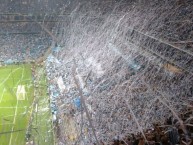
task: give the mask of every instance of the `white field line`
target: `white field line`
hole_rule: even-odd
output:
[[[16,122],[16,117],[18,109],[17,106],[18,108],[18,100],[17,98],[17,102],[15,111],[14,118],[13,122],[12,131],[14,131],[14,126]],[[21,83],[21,79],[22,80],[24,76],[23,77],[24,73],[24,66],[22,70],[22,75],[20,80],[19,80],[17,84],[18,85],[20,81]],[[9,140],[9,145],[12,145],[12,136],[13,138],[12,134],[13,135],[11,132],[10,142]]]
[[[12,73],[16,72],[19,68],[20,70],[20,67],[16,69],[9,74],[0,84],[0,87],[2,85],[8,80]],[[3,92],[0,102],[0,104],[2,100],[4,95],[5,90],[4,88]]]
[[[3,80],[0,84],[0,86],[6,82],[9,78],[11,75],[12,74],[19,69],[21,68],[18,68],[16,69],[9,74],[4,80],[4,82]]]
[[[5,89],[4,87],[3,93],[2,93],[0,102],[0,104],[2,100],[4,95]]]
[[[15,115],[7,115],[9,116],[4,116],[4,118],[11,117]],[[24,113],[17,114],[17,116],[22,115],[24,115],[25,111]]]
[[[17,89],[16,96],[18,100],[25,100],[26,96],[25,85],[18,85]]]
[[[3,108],[17,108],[15,107],[0,107],[0,109]],[[19,108],[26,108],[24,107],[16,107]]]
[[[12,125],[12,123],[2,123],[4,124],[0,124],[0,126],[8,125]]]

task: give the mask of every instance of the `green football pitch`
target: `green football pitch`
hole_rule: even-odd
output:
[[[31,114],[33,97],[33,92],[32,77],[30,65],[25,64],[21,65],[12,65],[8,66],[0,67],[0,145],[24,145],[26,141],[25,140],[25,136],[28,125],[29,119]]]

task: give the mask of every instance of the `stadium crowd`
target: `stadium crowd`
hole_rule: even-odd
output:
[[[16,35],[14,36],[0,36],[1,37],[0,46],[1,44],[0,51],[0,61],[6,64],[8,63],[8,64],[26,61],[31,61],[36,59],[40,57],[44,54],[50,43],[49,43],[50,41],[48,37],[39,39],[38,40],[37,36],[30,35],[26,36],[20,36]]]

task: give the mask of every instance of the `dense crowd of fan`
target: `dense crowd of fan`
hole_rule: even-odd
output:
[[[35,60],[43,55],[50,45],[51,43],[51,39],[49,35],[47,35],[47,33],[42,30],[41,25],[32,20],[31,21],[33,22],[21,22],[17,22],[14,18],[18,15],[13,15],[13,19],[6,19],[4,20],[4,16],[6,18],[7,14],[2,14],[0,21],[4,21],[8,22],[6,23],[0,23],[0,60],[1,62],[10,63],[15,63],[25,61],[30,61]],[[45,24],[42,25],[44,25],[51,31],[53,25],[48,23]]]
[[[172,24],[168,19],[173,19],[178,18],[183,20],[185,14],[189,20],[191,12],[186,9],[190,6],[172,1],[160,2],[150,1],[152,3],[139,5],[133,1],[129,5],[127,2],[81,3],[71,14],[64,23],[58,26],[58,31],[63,30],[63,35],[59,38],[63,47],[61,51],[50,56],[53,62],[47,61],[46,67],[50,85],[54,85],[50,91],[53,92],[58,90],[57,97],[54,97],[53,101],[57,109],[56,113],[58,117],[59,129],[63,131],[58,134],[61,145],[68,139],[68,136],[63,136],[63,132],[67,133],[70,131],[64,129],[65,123],[65,115],[74,119],[76,123],[77,135],[76,141],[82,144],[87,144],[96,143],[100,141],[107,142],[113,139],[122,139],[129,134],[141,132],[143,134],[145,129],[151,129],[154,122],[159,122],[162,124],[167,117],[172,116],[180,122],[180,113],[187,109],[187,105],[191,103],[192,89],[192,42],[188,43],[191,47],[188,51],[184,44],[190,41],[192,31],[185,30],[193,27],[184,27],[186,23],[174,28]],[[60,92],[57,82],[61,76],[66,88],[64,92]],[[183,35],[187,33],[187,37],[183,39],[179,38]],[[180,39],[171,40],[174,36]],[[167,38],[164,33],[171,34]],[[176,31],[167,32],[173,29]],[[180,124],[183,129],[183,124]]]
[[[186,110],[187,106],[191,105],[191,98],[193,93],[192,82],[192,55],[192,30],[192,26],[185,27],[189,21],[183,21],[184,16],[192,20],[192,12],[186,9],[190,6],[172,1],[161,2],[153,1],[148,5],[144,4],[138,5],[134,0],[129,4],[125,1],[117,2],[117,1],[99,3],[83,3],[77,6],[75,10],[67,17],[64,23],[56,25],[56,33],[62,32],[59,38],[62,47],[57,47],[52,49],[52,53],[47,58],[45,62],[51,108],[53,116],[53,121],[59,126],[58,136],[61,145],[69,138],[62,133],[67,134],[68,130],[64,130],[64,125],[67,125],[64,118],[67,116],[75,120],[77,133],[76,141],[80,144],[89,144],[100,142],[98,141],[108,142],[113,139],[122,139],[130,133],[136,134],[140,132],[144,136],[144,129],[152,129],[153,122],[158,122],[163,123],[167,116],[174,116],[186,135],[186,130],[180,120],[180,113]],[[2,41],[1,54],[0,58],[3,61],[11,59],[12,60],[21,61],[27,58],[35,59],[41,56],[50,42],[49,38],[44,38],[38,39],[34,36],[29,36],[28,42],[23,43],[25,39],[19,39],[15,35],[15,38],[8,37]],[[182,23],[174,27],[172,23],[174,18],[180,19]],[[58,82],[62,80],[65,89],[61,90]],[[10,41],[15,41],[14,45],[10,46]],[[172,11],[170,16],[168,11]],[[167,20],[171,17],[171,21]]]
[[[34,35],[12,35],[13,36],[8,35],[6,36],[1,36],[0,46],[1,44],[0,51],[0,61],[6,64],[7,63],[12,64],[10,63],[14,63],[26,61],[33,61],[37,59],[43,55],[46,51],[49,46],[51,41],[49,37],[47,37],[39,38],[38,36]]]

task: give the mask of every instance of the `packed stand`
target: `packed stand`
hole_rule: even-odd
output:
[[[63,30],[63,34],[60,38],[62,46],[56,49],[54,47],[52,53],[46,60],[46,69],[49,82],[49,91],[51,95],[51,106],[54,117],[53,118],[57,125],[58,129],[58,136],[60,144],[64,144],[70,137],[66,136],[68,130],[63,130],[63,127],[66,123],[64,119],[66,116],[73,118],[76,123],[77,135],[74,135],[75,140],[73,144],[90,144],[103,142],[108,144],[111,140],[116,139],[123,140],[129,134],[136,134],[141,133],[145,140],[145,142],[149,141],[145,134],[145,130],[154,130],[153,122],[163,125],[167,117],[173,116],[177,122],[175,127],[182,127],[182,138],[186,138],[186,142],[191,141],[191,136],[186,125],[183,124],[181,113],[187,111],[188,107],[192,105],[193,86],[192,70],[192,43],[188,44],[191,48],[189,50],[175,43],[184,41],[184,39],[190,40],[192,31],[187,31],[188,37],[170,43],[171,39],[164,37],[160,31],[171,15],[167,15],[168,11],[164,13],[166,16],[159,17],[160,13],[155,13],[159,10],[163,12],[168,5],[168,10],[178,11],[185,10],[186,4],[176,3],[175,1],[159,2],[155,2],[151,1],[150,5],[145,4],[139,5],[132,1],[130,6],[127,2],[112,2],[90,3],[84,3],[75,9],[63,24],[59,26],[58,30]],[[171,28],[180,30],[170,34],[180,38],[184,29],[173,28],[173,25],[170,25],[162,31],[167,33]],[[187,11],[188,15],[192,12]],[[144,7],[150,7],[146,10]],[[145,19],[141,18],[146,15]]]

